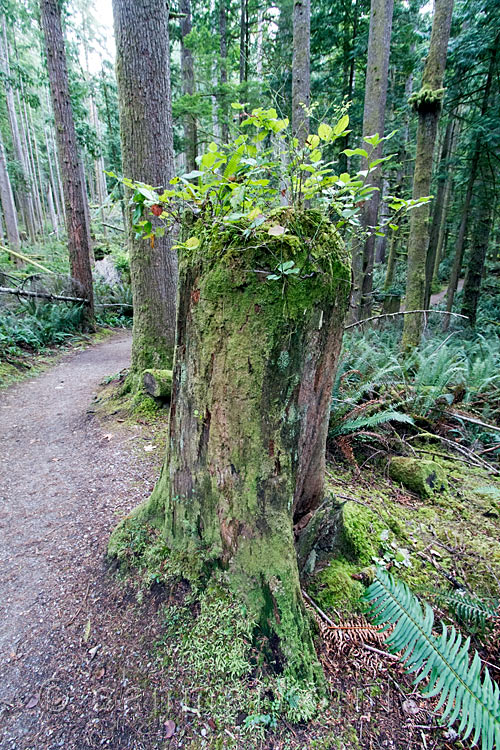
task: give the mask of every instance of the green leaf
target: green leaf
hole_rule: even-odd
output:
[[[333,130],[331,126],[325,123],[321,123],[318,128],[318,135],[321,140],[325,141],[329,141],[333,134]]]
[[[342,153],[346,154],[349,158],[350,157],[358,155],[363,157],[367,159],[368,155],[367,151],[361,148],[357,148],[355,149],[345,149]]]
[[[322,153],[319,149],[315,149],[310,155],[309,158],[312,163],[317,162],[321,160]]]
[[[210,169],[215,163],[217,159],[216,154],[210,151],[209,151],[202,156],[201,161],[201,165],[207,169]]]
[[[245,105],[241,103],[237,102],[232,102],[231,104],[231,108],[235,110],[243,110],[245,107]]]
[[[380,143],[382,139],[379,136],[377,132],[376,134],[375,134],[371,136],[364,136],[363,140],[367,143],[374,147],[376,147]]]
[[[188,239],[184,244],[185,247],[189,249],[195,249],[199,247],[200,245],[200,241],[197,237],[193,236],[189,238]]]
[[[215,153],[218,151],[218,147],[216,143],[212,141],[212,142],[209,143],[208,147],[208,151],[211,152]]]
[[[306,143],[310,149],[316,149],[320,142],[320,138],[318,135],[314,134],[310,134],[307,139]]]
[[[335,126],[334,129],[334,134],[338,136],[339,135],[345,131],[349,124],[349,117],[348,115],[344,115],[338,122]]]

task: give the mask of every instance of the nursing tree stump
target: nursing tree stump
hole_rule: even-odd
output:
[[[294,524],[320,505],[323,499],[325,450],[332,386],[350,293],[351,275],[348,258],[334,227],[321,213],[311,210],[297,212],[289,208],[276,211],[258,230],[244,232],[245,227],[218,228],[199,222],[192,232],[201,240],[198,248],[181,252],[178,320],[167,455],[160,479],[149,501],[137,515],[162,528],[170,551],[202,562],[206,577],[221,576],[259,630],[267,636],[284,677],[318,690],[324,680],[315,652],[301,593],[294,540]],[[271,234],[287,229],[280,237]]]

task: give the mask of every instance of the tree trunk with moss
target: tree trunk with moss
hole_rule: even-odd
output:
[[[294,0],[293,7],[293,50],[292,73],[292,131],[302,147],[309,133],[309,117],[307,109],[310,105],[310,0]]]
[[[443,93],[443,82],[453,6],[453,0],[436,0],[429,51],[424,70],[421,90],[409,97],[418,115],[417,145],[414,174],[412,198],[417,199],[430,195],[434,151]],[[405,305],[407,311],[423,309],[425,299],[426,263],[429,241],[429,229],[430,207],[428,202],[410,211],[410,233],[408,243],[408,266]],[[420,343],[423,325],[423,315],[419,313],[405,316],[402,343],[403,350],[411,350]]]
[[[468,263],[467,275],[463,290],[463,299],[461,313],[469,318],[469,323],[473,328],[476,324],[477,310],[480,294],[483,273],[489,241],[493,215],[491,197],[483,187],[478,217]]]
[[[446,129],[441,152],[438,177],[437,178],[438,183],[430,232],[428,250],[426,260],[426,275],[425,290],[424,309],[428,309],[430,302],[432,281],[434,274],[440,230],[445,204],[449,175],[449,160],[453,139],[453,135],[455,120],[451,117],[448,122]]]
[[[378,133],[381,138],[384,134],[390,46],[394,0],[372,0],[371,7],[363,123],[363,136],[370,136]],[[361,212],[361,225],[366,234],[356,247],[361,256],[360,262],[354,266],[359,269],[361,277],[355,280],[355,285],[359,290],[359,320],[371,316],[373,289],[373,272],[376,236],[373,228],[377,225],[382,185],[382,173],[379,166],[369,177],[370,184],[377,188],[369,200],[363,204]],[[369,160],[371,162],[382,156],[382,143],[373,150]],[[369,163],[364,159],[361,169],[369,169]]]
[[[93,284],[91,266],[91,253],[90,230],[88,222],[88,201],[83,179],[83,172],[78,147],[70,97],[68,73],[61,19],[61,9],[57,0],[41,0],[40,6],[41,22],[44,36],[49,82],[55,122],[58,159],[62,176],[70,269],[75,288],[75,296],[84,297],[87,301],[85,308],[85,318],[88,327],[93,328],[94,322]]]
[[[333,377],[339,353],[350,290],[350,270],[345,251],[334,227],[317,212],[281,209],[246,241],[240,228],[214,229],[200,222],[195,229],[202,243],[195,251],[181,251],[179,309],[167,456],[159,481],[148,503],[135,516],[162,528],[169,550],[191,562],[197,559],[205,574],[205,583],[222,572],[232,595],[240,602],[258,633],[266,635],[285,678],[311,688],[315,693],[322,680],[301,595],[294,539],[294,525],[323,502],[325,451]],[[272,280],[266,276],[276,272],[276,258],[293,261],[301,273]],[[268,228],[277,223],[288,229],[282,237],[270,238]]]
[[[116,47],[116,68],[118,91],[123,171],[127,177],[159,188],[167,186],[170,179],[174,176],[168,17],[168,4],[161,0],[113,0],[113,7]],[[135,238],[131,208],[127,208],[128,243],[134,311],[131,372],[133,383],[140,383],[140,375],[146,368],[171,369],[175,336],[175,314],[177,275],[177,259],[172,247],[171,233],[156,239],[154,243]]]
[[[190,46],[185,42],[192,30],[191,4],[190,0],[180,0],[179,5],[179,11],[182,16],[180,21],[181,31],[181,67],[182,89],[182,94],[193,97],[195,91],[195,83],[193,55]],[[186,159],[186,166],[188,172],[197,169],[196,159],[197,153],[197,122],[194,112],[190,112],[184,115],[184,147]]]
[[[454,299],[462,266],[464,250],[474,186],[482,153],[484,148],[482,138],[476,138],[469,170],[469,175],[459,228],[455,244],[454,259],[448,284],[446,310],[452,312]],[[481,122],[487,116],[492,85],[496,64],[500,35],[498,35],[492,49],[489,67],[483,93],[481,108]],[[443,332],[449,328],[450,316],[443,316]]]
[[[15,252],[19,253],[21,249],[16,210],[9,176],[7,168],[4,147],[1,134],[0,132],[0,201],[5,221],[5,225],[8,247]],[[20,259],[12,254],[11,258],[15,265],[20,265]]]

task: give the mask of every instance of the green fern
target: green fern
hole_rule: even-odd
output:
[[[495,747],[500,747],[500,689],[491,679],[487,668],[481,682],[481,661],[476,651],[469,665],[470,637],[464,642],[453,626],[451,630],[441,621],[442,632],[440,636],[433,635],[434,613],[428,604],[422,605],[405,584],[396,580],[383,569],[378,567],[375,580],[365,593],[375,624],[384,626],[384,630],[394,627],[386,642],[393,652],[402,652],[401,657],[407,671],[416,675],[415,680],[416,685],[428,677],[428,685],[423,694],[426,698],[441,694],[436,711],[445,706],[442,717],[450,727],[461,714],[461,721],[458,731],[466,740],[474,729],[473,744],[482,738],[482,750],[491,750]]]
[[[368,416],[362,416],[352,419],[347,419],[334,426],[330,429],[330,437],[349,434],[362,430],[375,427],[391,421],[410,424],[414,424],[413,420],[409,415],[389,409],[387,409]]]
[[[498,605],[498,601],[494,599],[486,600],[482,600],[463,591],[451,591],[445,592],[439,591],[427,592],[436,598],[437,601],[450,609],[460,621],[476,626],[483,631],[487,628],[488,624],[492,625],[496,617],[496,612]]]

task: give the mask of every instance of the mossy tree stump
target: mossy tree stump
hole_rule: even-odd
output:
[[[351,275],[346,253],[334,227],[317,211],[296,212],[281,208],[257,230],[245,234],[242,226],[216,231],[200,224],[193,228],[200,240],[199,248],[181,253],[178,322],[167,455],[160,479],[150,499],[137,515],[161,526],[171,551],[202,562],[206,577],[222,576],[258,630],[266,635],[283,675],[315,689],[324,681],[313,644],[301,594],[293,532],[294,523],[319,506],[323,498],[325,449],[332,385],[350,293]],[[292,260],[299,273],[286,275],[276,270],[281,263]],[[269,227],[279,225],[287,229],[281,237],[269,236]],[[267,279],[273,273],[280,278]]]

